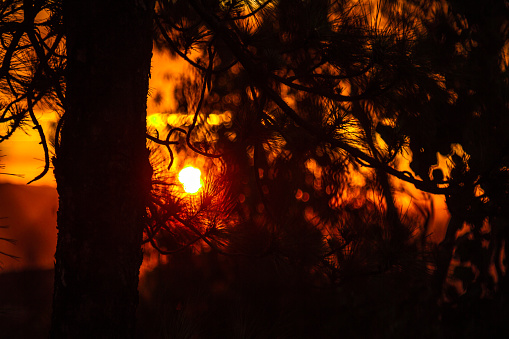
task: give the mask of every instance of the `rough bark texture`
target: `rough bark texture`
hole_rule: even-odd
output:
[[[152,45],[151,35],[153,0],[69,0],[64,2],[64,21],[66,29],[68,64],[66,96],[66,109],[59,147],[54,162],[59,199],[58,230],[55,271],[55,284],[51,334],[52,338],[128,338],[134,336],[135,313],[138,302],[138,278],[142,257],[141,246],[145,200],[150,182],[151,170],[145,145],[146,104]]]

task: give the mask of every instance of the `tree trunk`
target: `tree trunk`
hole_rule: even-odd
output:
[[[59,147],[57,147],[54,163],[59,199],[58,222],[58,239],[55,257],[55,283],[51,334],[52,338],[129,338],[134,336],[135,313],[138,302],[138,278],[142,257],[141,247],[146,198],[150,187],[151,169],[145,144],[146,109],[152,45],[152,22],[153,0],[69,0],[64,2],[63,15],[66,31],[68,63],[67,72],[65,112]]]

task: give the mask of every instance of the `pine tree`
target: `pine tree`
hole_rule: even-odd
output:
[[[470,2],[305,0],[229,1],[199,0],[181,1],[8,1],[1,3],[2,64],[0,70],[2,141],[29,120],[39,132],[46,158],[45,174],[50,166],[50,150],[33,108],[42,102],[64,113],[56,129],[54,167],[60,199],[53,324],[53,337],[133,336],[141,246],[146,241],[163,254],[187,255],[199,247],[212,251],[201,255],[222,266],[218,254],[239,273],[270,272],[276,288],[257,291],[292,298],[279,286],[307,289],[309,300],[286,304],[284,310],[313,304],[312,287],[333,287],[354,300],[382,282],[391,291],[376,298],[373,308],[356,309],[361,317],[376,309],[390,323],[398,318],[400,328],[382,327],[387,336],[412,330],[415,324],[403,315],[382,312],[392,297],[401,303],[416,292],[432,294],[423,304],[430,313],[442,293],[453,251],[461,262],[451,278],[461,280],[466,292],[461,298],[447,287],[447,296],[453,303],[468,300],[480,305],[482,292],[499,292],[500,307],[505,315],[506,264],[501,257],[508,249],[505,205],[507,201],[507,6],[500,0],[478,6]],[[152,42],[185,60],[195,68],[195,75],[177,85],[178,108],[193,117],[188,125],[169,126],[166,136],[146,129],[145,115]],[[445,194],[452,217],[443,243],[438,246],[436,262],[429,262],[426,224],[429,212],[416,219],[402,211],[398,198],[402,181],[430,194]],[[181,197],[170,170],[175,153],[186,149],[209,160],[212,178],[194,203]],[[151,174],[144,137],[148,139],[154,157],[165,163]],[[202,123],[222,111],[229,122],[212,126]],[[437,152],[448,157],[449,171],[437,168]],[[411,154],[410,172],[401,167],[404,155]],[[468,224],[471,232],[456,239],[456,231]],[[293,334],[308,330],[296,320]],[[431,268],[437,284],[426,284]],[[243,324],[235,333],[248,333],[244,319]],[[244,292],[239,283],[237,297]]]

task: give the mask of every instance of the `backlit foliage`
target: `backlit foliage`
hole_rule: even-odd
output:
[[[1,62],[0,73],[0,142],[8,139],[18,128],[33,127],[39,133],[45,156],[45,166],[41,174],[32,180],[37,180],[46,174],[49,168],[49,148],[42,128],[38,121],[40,113],[40,108],[50,108],[60,112],[64,101],[65,83],[63,76],[65,65],[65,40],[61,20],[61,10],[59,1],[14,1],[10,0],[0,3],[0,58]]]
[[[507,318],[507,277],[509,181],[509,89],[508,70],[509,12],[507,1],[341,0],[158,0],[154,17],[154,46],[188,62],[194,70],[180,77],[175,85],[176,111],[149,117],[148,145],[154,170],[151,197],[147,207],[144,239],[162,254],[174,254],[176,259],[161,267],[185,273],[187,281],[203,279],[210,301],[253,297],[242,283],[254,279],[271,304],[265,307],[250,299],[254,308],[276,310],[269,314],[275,319],[292,309],[329,307],[327,325],[336,324],[333,314],[347,320],[350,313],[335,309],[340,305],[367,320],[375,310],[385,320],[384,335],[415,333],[415,321],[400,314],[399,304],[433,318],[432,325],[438,323],[436,308],[440,301],[442,320],[477,309],[484,317],[450,321],[463,333],[489,325],[493,334],[503,330],[498,320]],[[49,150],[33,108],[47,102],[58,111],[64,102],[65,86],[62,78],[65,62],[58,1],[10,1],[0,4],[0,43],[1,142],[29,120],[39,131],[46,156],[45,173],[49,167]],[[451,218],[440,245],[429,242],[433,212],[431,193],[444,196]],[[178,170],[189,164],[199,167],[204,175],[204,187],[197,195],[186,195],[177,181]],[[299,337],[297,320],[291,329],[270,328],[259,337]],[[193,316],[226,308],[197,301],[187,312]],[[369,337],[347,328],[370,327],[341,320],[346,337]],[[246,318],[238,313],[238,337],[251,336]],[[209,262],[213,272],[228,271],[223,280],[203,269],[202,262]],[[330,294],[316,292],[316,288],[333,288],[335,304],[325,302]],[[367,299],[380,284],[389,294]],[[435,326],[415,335],[436,337]],[[291,299],[291,287],[310,298]],[[174,296],[168,303],[178,308],[183,301]],[[322,336],[312,332],[306,337],[328,337],[326,328]],[[178,259],[190,265],[190,270],[180,267]],[[162,92],[157,92],[155,101],[162,102]],[[54,138],[58,152],[59,127]]]
[[[315,284],[343,284],[352,279],[375,275],[409,274],[429,283],[431,298],[441,299],[443,282],[454,284],[455,278],[462,281],[464,290],[446,287],[445,301],[454,306],[460,299],[494,292],[494,281],[506,282],[504,254],[507,250],[506,232],[505,227],[504,205],[507,199],[505,172],[507,156],[507,71],[507,8],[500,0],[477,8],[473,3],[426,1],[194,1],[158,1],[156,45],[188,61],[195,68],[196,80],[182,83],[175,93],[181,111],[206,117],[227,112],[231,119],[229,123],[202,127],[210,134],[194,145],[203,153],[222,155],[237,203],[232,212],[235,227],[225,228],[224,253],[234,253],[253,258],[269,256],[279,263],[302,269]],[[406,188],[401,182],[410,183],[423,192],[444,195],[452,217],[443,242],[437,246],[428,241],[433,215],[431,197]],[[461,262],[448,274],[453,252]],[[456,231],[463,227],[468,235],[456,239]]]

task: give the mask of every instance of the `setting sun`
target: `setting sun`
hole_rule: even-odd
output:
[[[180,171],[178,176],[178,180],[183,184],[184,191],[188,193],[193,194],[197,192],[202,187],[201,178],[201,171],[197,168],[191,166],[187,166]]]

